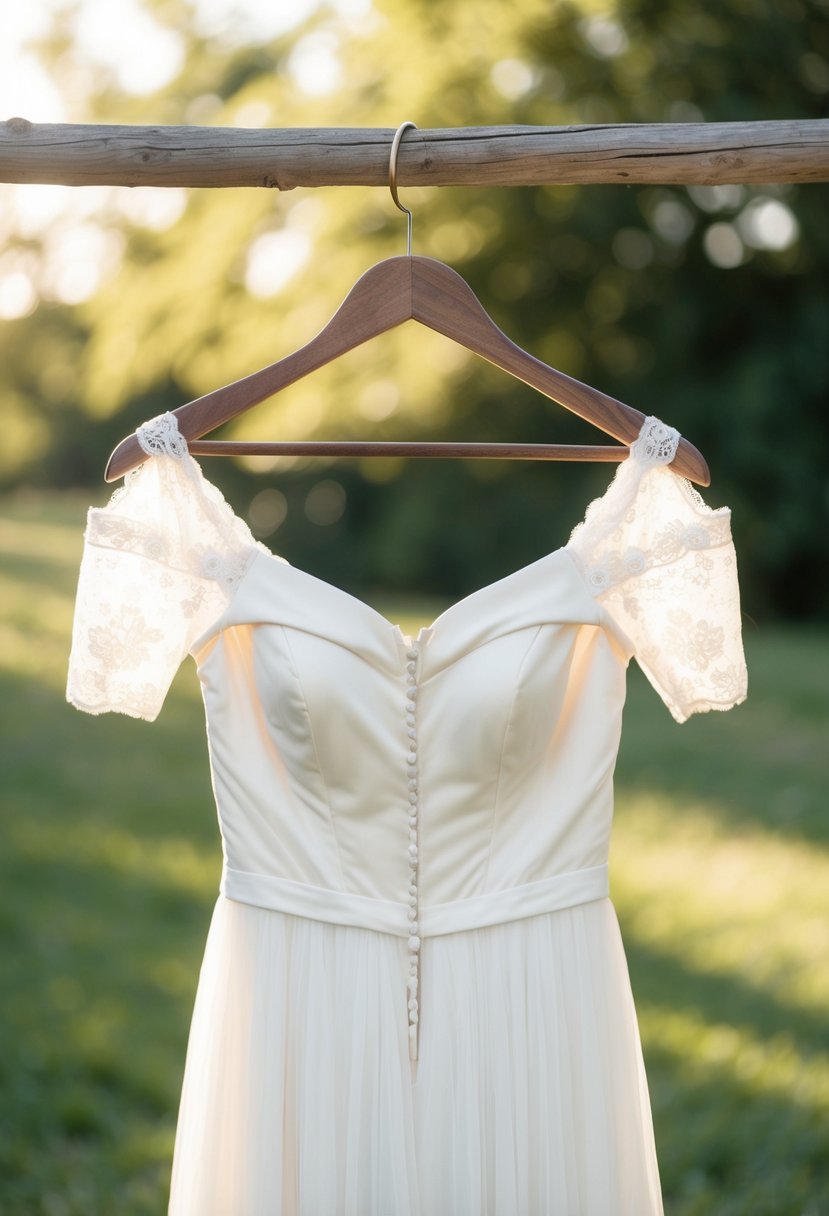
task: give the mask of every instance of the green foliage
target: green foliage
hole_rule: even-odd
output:
[[[415,249],[457,267],[509,335],[555,366],[675,425],[702,449],[713,470],[709,503],[733,506],[745,607],[754,618],[825,616],[829,605],[829,433],[824,414],[829,375],[826,185],[741,187],[597,186],[403,191],[415,214]],[[84,116],[105,121],[313,126],[395,126],[409,116],[422,127],[823,117],[829,84],[827,0],[751,0],[707,9],[678,0],[505,5],[498,0],[406,3],[380,0],[359,19],[321,5],[302,26],[262,46],[192,34],[181,75],[152,98],[126,97],[104,79]],[[19,438],[6,458],[5,476],[79,485],[103,464],[108,447],[143,418],[256,369],[301,345],[324,324],[359,274],[373,262],[404,250],[404,222],[383,190],[344,188],[318,191],[192,190],[178,222],[155,233],[112,211],[101,220],[125,233],[121,270],[88,304],[15,323],[0,341]],[[311,529],[291,511],[272,543],[289,557],[310,544],[320,569],[334,575],[347,566],[352,587],[383,584],[459,595],[504,573],[513,558],[529,561],[563,539],[607,477],[593,469],[548,467],[402,464],[327,466],[312,460],[208,473],[244,501],[271,484],[302,499],[320,477],[336,477],[348,488],[347,511],[335,527]],[[340,437],[594,441],[594,429],[424,329],[408,324],[294,386],[227,428],[234,437]],[[340,59],[341,86],[319,95],[304,84],[297,63],[326,53]],[[281,240],[273,287],[248,288],[267,238]],[[195,5],[153,4],[157,18],[177,31],[191,28]],[[763,237],[761,220],[795,225],[790,243]],[[72,379],[50,376],[61,344],[71,351]],[[479,527],[446,527],[450,502]],[[80,428],[83,443],[67,442],[67,431]],[[61,72],[74,52],[61,43]]]
[[[0,1211],[9,1216],[155,1216],[165,1209],[187,1035],[205,938],[221,872],[221,851],[208,774],[202,711],[190,662],[175,681],[157,729],[114,714],[88,718],[65,704],[64,689],[85,499],[25,494],[0,504],[0,756],[4,777],[0,898],[4,994],[0,1015]],[[633,667],[617,780],[617,809],[611,857],[611,889],[622,927],[643,1039],[667,1216],[819,1216],[829,1210],[825,1149],[829,1114],[829,1070],[826,894],[829,884],[824,776],[829,640],[824,632],[748,630],[748,702],[728,714],[703,714],[678,727]],[[443,606],[385,598],[373,605],[412,633]]]

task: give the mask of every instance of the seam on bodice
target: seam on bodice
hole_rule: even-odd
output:
[[[483,881],[485,888],[488,882],[493,850],[493,843],[499,816],[500,792],[504,758],[510,728],[512,724],[517,698],[522,686],[521,681],[526,663],[545,626],[538,624],[518,668],[515,679],[511,701],[504,728],[499,755],[498,769],[493,796],[489,839],[487,847],[486,862]]]
[[[346,881],[336,816],[322,763],[309,705],[299,672],[299,668],[294,655],[289,636],[290,630],[283,625],[278,625],[297,688],[301,695],[308,734],[313,749],[315,770],[319,774],[323,787],[326,807],[328,812],[331,831],[336,849],[341,889],[345,889]]]

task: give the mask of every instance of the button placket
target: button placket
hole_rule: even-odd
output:
[[[419,958],[421,942],[419,934],[419,896],[418,887],[419,865],[419,795],[418,772],[417,717],[419,643],[409,643],[406,653],[406,694],[405,717],[408,746],[407,761],[409,845],[408,921],[409,925],[408,948],[409,968],[407,986],[409,1057],[413,1061],[418,1059],[419,1018]]]

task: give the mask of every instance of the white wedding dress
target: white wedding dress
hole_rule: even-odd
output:
[[[90,714],[113,710],[153,721],[183,656],[193,654],[202,688],[224,863],[192,1017],[172,1170],[169,1216],[649,1216],[663,1212],[648,1093],[627,968],[608,885],[608,852],[627,663],[634,655],[676,720],[739,703],[747,690],[729,509],[710,510],[687,482],[668,469],[679,436],[650,418],[608,488],[562,547],[455,603],[413,639],[361,600],[293,566],[258,544],[189,454],[171,413],[138,429],[147,458],[105,508],[90,509],[77,600],[67,698]]]

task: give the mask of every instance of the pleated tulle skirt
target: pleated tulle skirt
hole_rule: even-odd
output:
[[[408,962],[406,940],[375,931],[306,919],[221,898],[213,912],[192,1020],[173,1161],[170,1216],[652,1216],[662,1209],[649,1100],[627,968],[613,903],[606,899],[480,929],[426,938],[421,949],[419,1060],[409,1061],[405,991]]]

